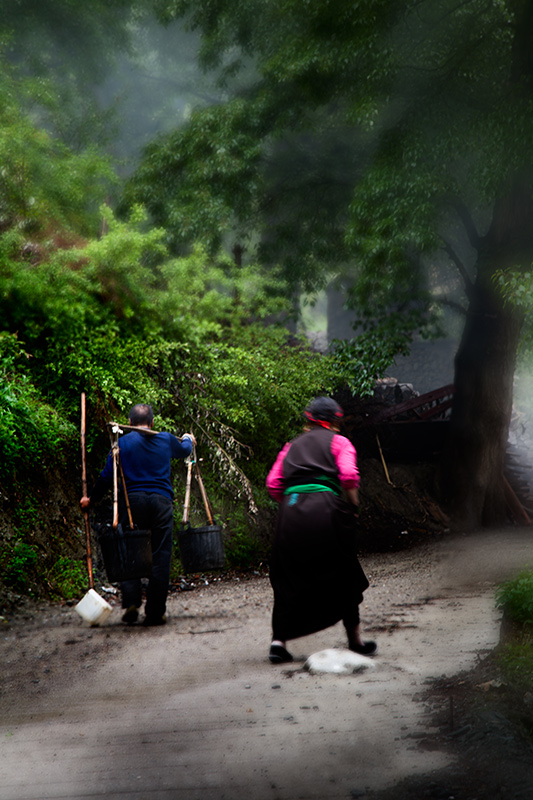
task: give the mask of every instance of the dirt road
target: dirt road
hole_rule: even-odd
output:
[[[0,797],[4,800],[68,799],[109,797],[118,800],[309,800],[316,798],[364,798],[394,785],[405,776],[432,773],[444,767],[451,757],[444,751],[420,746],[430,733],[436,708],[423,697],[430,680],[472,668],[479,656],[498,643],[498,615],[494,607],[494,584],[533,560],[533,535],[529,529],[457,538],[395,554],[377,555],[361,559],[371,583],[362,612],[367,632],[379,642],[374,671],[349,676],[311,675],[301,669],[306,656],[321,649],[345,646],[342,625],[291,643],[296,663],[274,668],[267,660],[271,603],[270,585],[264,576],[216,583],[171,597],[168,624],[162,628],[124,627],[117,607],[104,626],[90,629],[71,608],[48,608],[27,619],[15,619],[1,632],[0,761]]]

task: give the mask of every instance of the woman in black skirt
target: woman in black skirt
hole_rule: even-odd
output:
[[[280,504],[270,566],[270,578],[274,594],[274,605],[272,618],[273,636],[269,656],[271,663],[290,662],[292,657],[285,647],[288,640],[308,635],[343,621],[351,651],[370,656],[378,650],[375,642],[361,640],[359,609],[368,582],[357,557],[355,546],[355,530],[359,480],[356,452],[350,441],[338,433],[343,411],[332,398],[318,397],[305,409],[306,430],[282,448],[267,478],[268,491]]]

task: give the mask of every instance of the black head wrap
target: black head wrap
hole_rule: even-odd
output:
[[[331,398],[321,396],[316,398],[309,404],[304,413],[308,421],[320,424],[323,422],[329,423],[338,422],[343,416],[343,410],[337,402]]]

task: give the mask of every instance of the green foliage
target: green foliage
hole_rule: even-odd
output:
[[[504,645],[498,653],[498,660],[504,677],[514,684],[521,684],[529,687],[533,678],[533,643],[531,636],[533,629],[533,571],[525,569],[514,578],[505,582],[498,587],[496,596],[497,606],[503,610],[505,616],[514,626],[513,635]]]
[[[16,507],[14,511],[13,518],[17,534],[21,537],[25,537],[31,539],[39,520],[38,509],[33,497],[25,495],[17,500]]]
[[[401,329],[393,332],[389,330],[385,337],[381,326],[376,326],[354,339],[348,340],[334,340],[333,345],[333,363],[336,374],[344,379],[344,383],[354,395],[365,396],[371,396],[374,390],[376,379],[384,374],[397,355],[408,354],[412,337],[404,328],[402,322]]]
[[[2,573],[5,584],[15,590],[31,594],[31,586],[36,582],[36,569],[39,556],[35,546],[28,544],[24,541],[16,540],[12,545],[8,544],[3,546],[0,555],[0,563],[2,563]]]
[[[228,566],[239,569],[244,569],[252,565],[257,565],[261,559],[265,557],[265,549],[251,530],[249,520],[242,509],[236,509],[234,513],[226,522],[228,532],[225,539],[225,549],[226,559]]]
[[[48,91],[33,97],[25,107],[64,143],[77,150],[103,142],[109,135],[113,109],[104,108],[102,96],[97,91],[122,55],[130,50],[132,26],[142,10],[148,5],[145,0],[86,0],[82,3],[74,3],[69,0],[18,0],[3,4],[0,20],[0,38],[6,58],[26,76],[31,76],[36,85],[47,87]]]
[[[239,98],[227,104],[194,112],[188,125],[151,143],[145,150],[142,164],[126,188],[124,203],[129,206],[133,203],[141,203],[148,209],[155,223],[165,228],[174,249],[186,243],[203,242],[213,253],[219,248],[228,232],[236,225],[242,225],[246,233],[246,223],[254,214],[254,196],[259,181],[258,164],[261,152],[258,135],[261,124],[260,114]]]
[[[498,607],[502,609],[512,621],[522,624],[533,625],[533,571],[529,570],[524,570],[514,578],[502,584],[498,589],[496,597]]]
[[[3,164],[0,174],[0,231],[15,227],[34,237],[39,230],[45,230],[49,238],[68,227],[78,233],[95,233],[99,221],[97,215],[98,209],[115,179],[108,160],[93,145],[76,153],[51,135],[45,128],[36,123],[35,116],[28,108],[31,104],[50,102],[49,98],[54,92],[49,83],[22,78],[5,63],[0,47],[0,160]]]
[[[526,272],[510,269],[506,270],[500,270],[494,275],[494,280],[506,300],[525,311],[530,311],[533,307],[533,275],[532,271]]]
[[[108,211],[108,235],[83,247],[51,253],[49,260],[38,265],[26,265],[5,259],[0,278],[0,307],[7,328],[18,332],[32,356],[25,366],[39,387],[60,406],[72,409],[81,389],[86,389],[105,407],[126,410],[140,395],[160,407],[180,397],[194,420],[197,402],[246,435],[262,426],[267,427],[272,413],[278,414],[283,406],[292,415],[307,386],[306,396],[333,383],[327,360],[310,354],[306,349],[289,347],[286,332],[274,326],[265,330],[261,320],[287,307],[283,295],[284,284],[278,279],[257,277],[251,266],[239,269],[227,257],[210,257],[199,247],[187,258],[166,259],[161,230],[142,231],[143,219],[136,211],[129,223],[117,222]],[[0,243],[7,247],[9,237],[4,237]],[[178,393],[174,387],[185,383]]]
[[[88,70],[94,74],[94,78],[102,77],[106,66],[114,57],[116,50],[126,47],[128,37],[127,26],[130,21],[129,9],[141,7],[140,3],[129,0],[87,0],[82,4],[73,4],[67,0],[23,0],[4,6],[0,26],[0,33],[9,35],[13,58],[27,59],[34,70],[42,73],[51,72],[66,82],[74,73],[78,80],[85,82]]]
[[[86,566],[80,562],[64,556],[59,556],[47,575],[47,579],[54,597],[69,600],[81,598],[82,593],[86,590],[87,582],[87,577]]]
[[[530,689],[533,679],[533,641],[526,639],[524,641],[507,644],[498,655],[498,661],[504,677],[515,685],[518,684]]]
[[[262,485],[264,474],[280,446],[300,429],[302,410],[314,395],[331,391],[344,379],[338,361],[311,352],[305,343],[294,343],[284,328],[271,322],[266,328],[263,321],[288,309],[286,284],[278,277],[259,276],[252,266],[239,267],[224,255],[211,256],[199,246],[189,256],[176,259],[167,257],[161,229],[146,229],[143,213],[135,208],[128,223],[116,220],[106,209],[107,235],[82,247],[53,251],[38,265],[15,262],[17,237],[10,231],[0,238],[3,268],[0,272],[0,309],[7,330],[17,332],[25,347],[20,349],[14,334],[6,337],[11,393],[14,385],[28,407],[31,397],[45,396],[55,409],[46,426],[38,413],[26,413],[25,426],[35,428],[32,436],[24,435],[28,458],[40,458],[45,444],[56,449],[65,438],[72,440],[82,389],[99,418],[91,420],[90,448],[100,419],[125,418],[128,410],[140,398],[152,403],[157,412],[156,425],[174,430],[194,428],[202,445],[212,453],[209,469],[226,491],[245,499],[251,509],[255,508],[253,485]],[[14,410],[6,424],[6,448],[12,447],[4,469],[9,470],[14,462],[17,439],[8,437]],[[14,371],[13,347],[18,355],[19,372]]]
[[[37,390],[24,370],[24,360],[31,358],[22,348],[14,335],[0,333],[0,439],[0,478],[9,479],[16,477],[21,481],[29,467],[49,459],[60,460],[66,445],[72,440],[73,428],[48,404],[43,402]]]
[[[57,113],[57,94],[49,80],[23,80],[3,66],[0,84],[0,157],[5,166],[0,175],[0,366],[2,377],[0,419],[1,477],[20,490],[29,464],[57,465],[75,439],[81,390],[87,393],[89,413],[89,447],[96,463],[108,447],[102,424],[111,418],[125,419],[131,404],[143,399],[156,408],[156,428],[195,431],[203,459],[206,485],[227,525],[229,562],[241,565],[258,554],[256,539],[250,533],[258,504],[267,505],[263,479],[279,448],[301,428],[303,407],[317,394],[330,392],[345,382],[360,393],[369,389],[373,378],[408,339],[407,330],[381,330],[391,341],[389,349],[370,334],[350,351],[339,349],[333,357],[316,354],[275,321],[289,317],[298,281],[313,287],[323,281],[317,270],[347,262],[356,247],[346,235],[354,184],[359,177],[365,142],[340,91],[330,93],[345,45],[352,50],[347,30],[353,31],[361,48],[374,16],[356,21],[345,8],[343,25],[330,21],[331,34],[347,33],[337,46],[319,32],[330,16],[323,2],[307,9],[315,45],[306,53],[297,52],[307,35],[307,22],[292,36],[301,9],[296,1],[288,5],[289,27],[276,2],[267,4],[268,16],[264,18],[261,4],[228,6],[228,24],[237,10],[254,28],[254,43],[261,49],[271,13],[282,22],[276,30],[277,52],[265,40],[265,61],[245,74],[250,88],[222,105],[193,114],[187,128],[155,141],[126,193],[129,215],[119,218],[101,204],[113,179],[106,161],[87,143],[87,128],[79,138],[85,148],[74,152],[42,125],[46,108],[51,121]],[[383,250],[375,260],[383,267],[383,280],[360,282],[384,310],[397,275],[403,275],[401,303],[416,296],[404,249],[427,241],[420,231],[431,217],[416,200],[432,183],[411,181],[410,198],[397,216],[405,226],[413,213],[421,216],[418,229],[399,238],[388,224],[381,225],[403,260],[398,272],[389,267]],[[26,534],[44,512],[21,503],[13,516],[21,542],[3,559],[13,585],[30,587],[37,565],[35,544]],[[81,566],[55,550],[45,573],[52,592],[73,597],[81,587]],[[246,248],[244,265],[225,256],[219,247],[237,242]],[[49,46],[56,31],[44,31],[42,56],[56,58]],[[96,1],[78,14],[73,6],[68,24],[102,5]],[[210,60],[231,30],[219,39],[215,23]],[[100,35],[122,41],[122,23]],[[35,3],[27,2],[29,19],[42,19]],[[349,87],[354,71],[347,66],[343,86]],[[152,227],[138,200],[160,227]],[[380,184],[375,197],[385,198],[387,188]],[[116,0],[127,11],[133,4]],[[261,264],[253,260],[256,244]]]
[[[354,285],[350,301],[360,316],[385,318],[392,309],[406,314],[404,331],[416,330],[440,287],[427,276],[445,239],[453,239],[470,210],[469,234],[474,219],[507,191],[515,176],[530,174],[533,122],[527,3],[451,3],[438,0],[362,0],[358,3],[298,0],[258,2],[218,0],[215,8],[210,0],[158,0],[156,7],[164,21],[182,18],[201,35],[200,64],[217,73],[230,92],[235,74],[246,80],[246,90],[217,108],[204,110],[189,125],[149,150],[131,187],[133,199],[141,197],[181,244],[202,229],[202,236],[220,237],[220,220],[257,252],[260,265],[283,264],[284,274],[309,290],[319,288],[332,270],[349,275]],[[235,185],[221,186],[215,178],[219,152],[231,151]],[[197,207],[189,200],[200,188],[204,176],[210,178]],[[186,207],[188,215],[185,224],[178,214],[173,224],[172,211]],[[447,264],[456,268],[446,241]],[[169,181],[167,169],[179,169]]]

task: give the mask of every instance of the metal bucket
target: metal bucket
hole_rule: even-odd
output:
[[[178,530],[178,542],[183,569],[186,573],[223,568],[225,563],[225,554],[221,526],[210,525],[194,528],[187,523]]]
[[[129,529],[123,530],[120,524],[116,530],[109,526],[105,532],[100,532],[99,541],[107,577],[110,582],[119,582],[137,578],[148,577],[152,576],[152,563],[151,532],[147,530]]]

